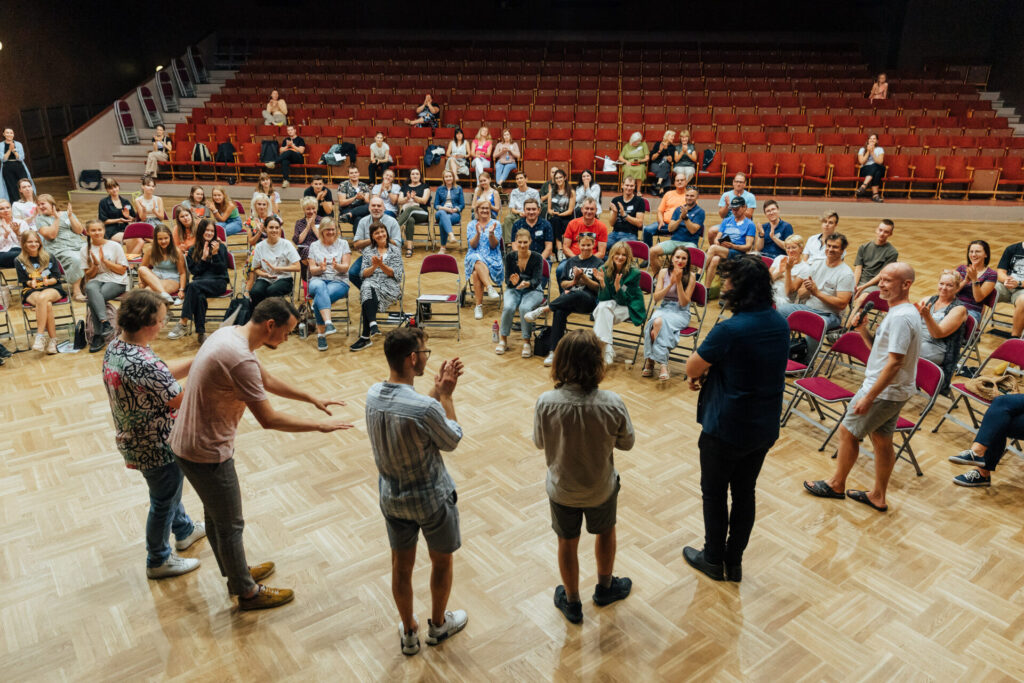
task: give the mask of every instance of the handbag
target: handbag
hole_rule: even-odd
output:
[[[1007,374],[999,376],[995,375],[981,375],[968,380],[963,384],[966,390],[990,402],[995,398],[1003,394],[1018,393],[1018,383],[1016,377]]]
[[[96,169],[85,169],[80,172],[78,183],[81,188],[92,191],[99,189],[103,181],[103,179],[101,171]]]
[[[251,317],[252,311],[252,304],[250,298],[240,295],[232,299],[225,313],[223,321],[228,325],[245,325]]]
[[[550,326],[539,326],[535,334],[534,341],[534,355],[541,356],[546,356],[552,351],[551,346],[551,330]]]

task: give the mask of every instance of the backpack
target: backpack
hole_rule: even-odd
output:
[[[278,153],[279,147],[274,139],[269,140],[263,140],[261,144],[260,161],[265,163],[270,162],[276,162],[278,159]]]
[[[74,329],[73,346],[74,350],[81,350],[87,346],[87,342],[85,328],[85,322],[82,320],[78,320],[75,325]]]
[[[85,169],[80,172],[78,182],[80,187],[90,191],[99,189],[103,181],[102,173],[96,169]]]
[[[192,161],[205,162],[211,162],[213,159],[209,149],[207,145],[203,143],[196,143],[192,152]]]
[[[117,323],[117,309],[112,303],[108,301],[105,308],[107,321],[111,323],[112,330],[109,334],[105,335],[105,342],[109,343],[116,337],[119,331]],[[98,332],[94,326],[93,317],[91,313],[86,315],[84,330],[86,340],[91,340]]]
[[[546,356],[552,351],[551,346],[551,326],[538,326],[534,338],[534,348],[533,353],[537,356]]]
[[[248,297],[239,295],[232,299],[225,313],[224,318],[225,321],[233,318],[233,325],[245,325],[251,317],[252,313],[252,305],[251,301]]]
[[[218,145],[218,150],[214,160],[218,163],[226,163],[230,164],[234,162],[235,149],[232,143],[228,142],[223,142]]]

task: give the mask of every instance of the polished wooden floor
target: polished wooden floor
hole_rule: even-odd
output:
[[[757,523],[746,558],[743,584],[713,583],[684,564],[680,548],[703,539],[694,397],[678,374],[662,386],[618,362],[603,386],[624,396],[638,433],[635,449],[616,456],[623,483],[619,508],[617,573],[634,579],[633,595],[605,609],[585,601],[583,626],[570,626],[552,606],[552,590],[559,581],[544,485],[544,458],[530,440],[533,403],[552,384],[539,358],[495,357],[489,331],[498,310],[490,304],[483,322],[465,316],[461,343],[449,332],[433,333],[431,367],[456,354],[467,363],[455,402],[465,441],[445,459],[459,490],[464,546],[457,554],[451,606],[469,611],[465,633],[409,659],[400,653],[389,583],[389,551],[377,500],[376,472],[362,423],[366,389],[387,374],[380,346],[352,355],[340,335],[330,338],[330,352],[317,353],[314,339],[291,338],[280,350],[258,352],[266,367],[319,394],[343,400],[356,429],[331,435],[266,432],[247,414],[237,442],[250,562],[274,560],[279,568],[269,584],[295,588],[295,603],[265,613],[239,613],[232,605],[206,540],[183,553],[202,560],[199,571],[171,580],[147,581],[143,532],[148,503],[143,477],[124,468],[116,448],[97,355],[19,354],[0,370],[0,415],[6,436],[0,448],[0,671],[4,680],[414,680],[519,681],[570,680],[1020,680],[1024,675],[1024,466],[1009,454],[989,489],[962,489],[949,481],[961,470],[945,457],[971,443],[967,433],[952,425],[914,439],[925,476],[900,461],[893,476],[888,515],[852,503],[814,499],[803,492],[800,480],[830,473],[832,462],[816,449],[820,433],[794,419],[768,457],[759,481]],[[893,243],[918,270],[915,298],[932,293],[939,270],[960,263],[968,239],[987,236],[996,252],[1024,235],[1024,224],[953,223],[928,218],[898,221]],[[420,620],[429,616],[428,561],[421,551],[414,580]],[[839,227],[856,246],[870,238],[876,221],[844,217]],[[167,359],[196,353],[195,336],[176,342],[160,339],[153,347]],[[592,539],[581,542],[582,584],[595,583]],[[870,485],[873,465],[867,456],[853,470],[850,486]],[[311,406],[274,399],[276,408],[312,416]],[[790,215],[800,234],[814,234],[816,219]],[[187,484],[184,499],[189,513],[202,518],[201,504]],[[75,205],[81,215],[92,215],[93,205]]]

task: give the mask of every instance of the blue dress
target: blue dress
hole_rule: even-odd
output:
[[[469,278],[477,261],[483,261],[488,270],[492,283],[500,283],[503,279],[503,265],[502,250],[500,241],[501,227],[497,220],[492,218],[485,228],[476,247],[469,246],[465,257],[464,266],[467,278]],[[467,245],[471,244],[477,233],[478,227],[477,219],[473,219],[467,226]],[[499,244],[492,248],[487,230],[492,228],[495,230],[499,240]]]

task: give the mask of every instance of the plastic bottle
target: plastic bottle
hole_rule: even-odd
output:
[[[492,327],[492,342],[496,344],[499,340],[499,324],[497,320],[494,320]]]

